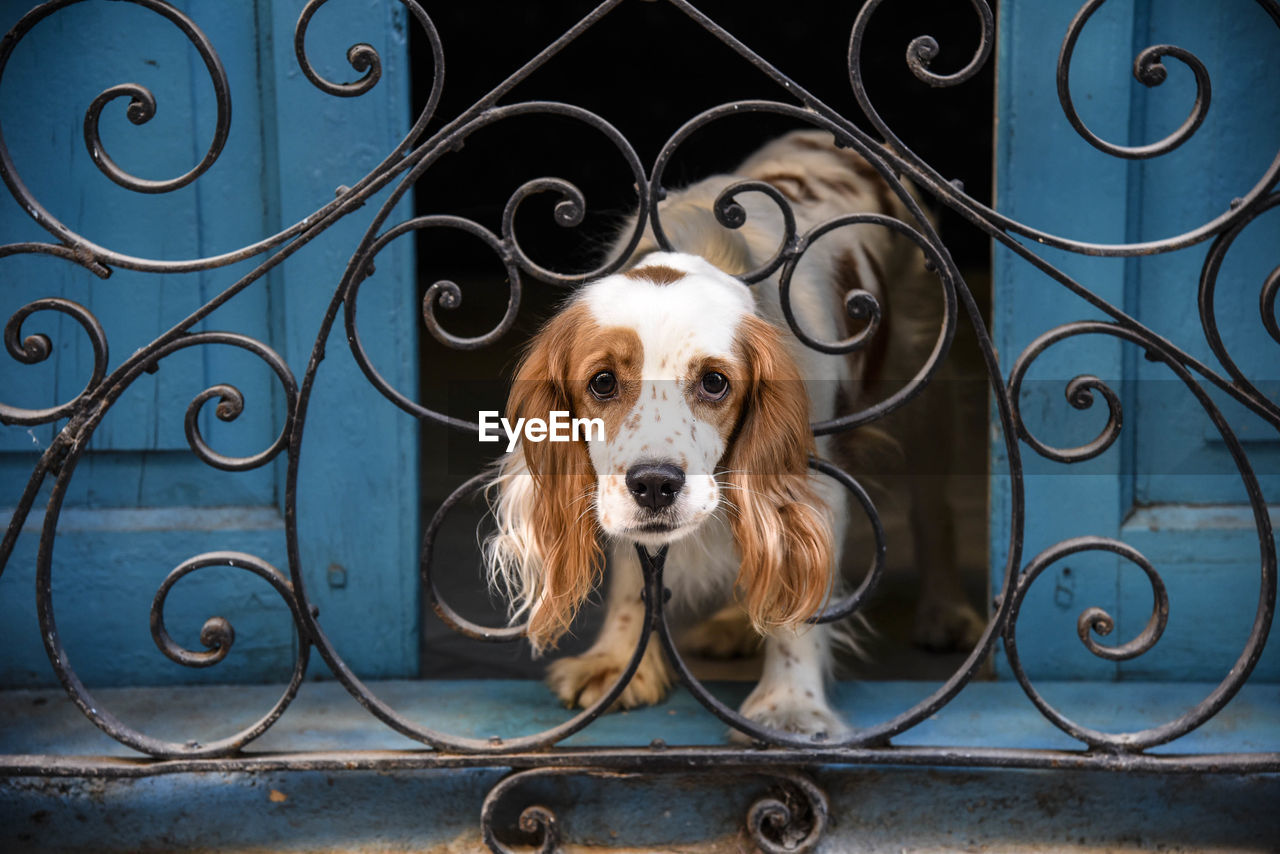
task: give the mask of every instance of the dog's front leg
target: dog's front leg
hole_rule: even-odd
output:
[[[831,628],[827,625],[812,625],[796,630],[780,630],[766,637],[764,666],[761,680],[739,709],[743,716],[768,728],[813,736],[815,740],[840,740],[849,729],[829,704],[825,695],[826,674],[830,666]],[[746,743],[752,739],[735,729],[730,736],[736,741]]]
[[[567,707],[589,707],[609,691],[630,662],[640,641],[645,615],[642,596],[643,580],[639,559],[631,543],[619,543],[612,549],[611,560],[612,568],[604,622],[595,643],[583,655],[563,658],[551,663],[548,669],[548,684]],[[661,651],[659,641],[651,635],[637,669],[616,702],[614,707],[629,708],[656,703],[666,696],[672,681],[671,671]]]

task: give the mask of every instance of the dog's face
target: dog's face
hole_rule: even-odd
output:
[[[599,568],[599,534],[656,547],[693,533],[716,513],[724,513],[743,557],[740,579],[749,613],[764,623],[807,617],[825,594],[831,551],[824,510],[808,486],[807,461],[813,448],[805,386],[776,329],[756,316],[749,288],[698,257],[657,252],[629,271],[591,283],[536,336],[517,373],[507,408],[509,418],[547,418],[553,410],[603,422],[603,435],[579,442],[522,442],[512,466],[531,475],[518,482],[507,476],[495,509],[501,531],[490,557],[530,614],[530,636],[554,640],[594,582]]]
[[[744,285],[713,270],[693,272],[653,263],[591,285],[576,308],[582,317],[579,328],[592,343],[571,368],[573,410],[604,420],[604,437],[587,444],[596,479],[595,513],[604,533],[656,546],[692,533],[716,510],[722,496],[716,473],[739,422],[752,379],[741,339],[753,320],[750,294]],[[684,258],[684,267],[699,267]]]

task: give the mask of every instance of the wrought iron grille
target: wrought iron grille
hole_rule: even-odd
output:
[[[502,851],[490,825],[497,800],[527,776],[742,768],[778,779],[804,810],[775,799],[753,804],[748,825],[764,850],[811,846],[823,830],[828,807],[822,791],[795,769],[817,763],[1078,768],[1180,772],[1280,772],[1280,753],[1172,755],[1147,752],[1196,730],[1228,704],[1253,671],[1267,640],[1276,597],[1276,553],[1268,512],[1247,453],[1205,388],[1216,388],[1279,430],[1280,410],[1235,363],[1219,332],[1213,306],[1218,269],[1235,236],[1278,202],[1279,154],[1252,189],[1211,221],[1177,236],[1153,242],[1107,245],[1080,242],[1030,228],[975,200],[907,147],[874,107],[864,84],[861,56],[867,26],[884,0],[870,0],[856,16],[848,47],[849,80],[858,104],[880,141],[816,97],[685,0],[667,1],[785,91],[785,99],[726,102],[688,118],[646,166],[625,136],[599,114],[567,102],[507,100],[512,90],[612,11],[622,0],[604,2],[473,105],[429,134],[443,84],[444,51],[432,19],[415,0],[400,0],[430,47],[435,74],[424,107],[400,145],[358,182],[291,227],[231,253],[177,263],[133,257],[93,243],[64,225],[29,192],[7,147],[0,143],[0,172],[12,195],[53,240],[0,246],[0,256],[42,252],[106,277],[114,267],[152,273],[191,273],[260,257],[258,266],[143,348],[110,366],[105,328],[86,307],[58,296],[34,300],[9,317],[4,334],[9,356],[28,365],[50,358],[50,339],[21,331],[29,316],[60,311],[82,327],[95,358],[86,388],[69,400],[41,411],[0,404],[0,421],[21,425],[64,423],[38,459],[0,546],[1,572],[44,484],[53,481],[39,547],[36,600],[43,641],[59,681],[85,716],[110,736],[150,758],[144,761],[0,760],[5,774],[133,776],[203,770],[509,767],[514,773],[492,790],[483,811],[488,844]],[[581,222],[587,204],[577,186],[555,177],[526,182],[509,197],[498,233],[461,216],[427,215],[392,223],[393,210],[422,176],[475,130],[516,115],[557,115],[583,123],[614,144],[634,178],[639,216],[627,249],[637,246],[647,222],[668,249],[658,208],[672,157],[693,133],[731,114],[768,113],[822,129],[869,162],[912,214],[909,223],[870,214],[846,216],[799,234],[785,197],[769,187],[742,181],[723,192],[714,213],[726,229],[742,225],[736,194],[765,191],[782,210],[787,231],[772,260],[743,277],[750,284],[779,273],[784,309],[792,271],[809,246],[829,229],[866,222],[894,230],[918,244],[940,280],[945,309],[932,354],[910,382],[882,402],[812,425],[816,435],[852,430],[907,405],[931,383],[962,320],[975,329],[1010,470],[1013,530],[1004,576],[985,634],[960,667],[929,696],[890,720],[856,730],[840,743],[820,743],[762,728],[720,702],[685,666],[664,617],[663,552],[640,551],[646,582],[644,631],[628,668],[600,700],[557,727],[521,738],[476,740],[431,730],[401,716],[355,675],[322,628],[304,587],[296,520],[297,474],[313,385],[330,329],[343,322],[353,356],[374,388],[413,418],[471,432],[477,425],[425,407],[391,385],[368,360],[357,322],[356,296],[381,250],[400,236],[426,229],[457,229],[482,240],[502,262],[511,288],[504,315],[492,329],[473,338],[450,334],[436,315],[459,304],[463,290],[450,280],[432,283],[421,308],[426,330],[445,345],[464,351],[488,346],[512,332],[526,277],[569,287],[608,274],[627,256],[585,273],[559,272],[534,262],[516,236],[515,213],[535,193],[557,194],[556,223],[569,227]],[[51,598],[52,552],[69,483],[100,421],[129,385],[174,352],[211,343],[237,347],[264,361],[279,379],[287,406],[284,429],[263,451],[242,458],[223,455],[206,444],[196,417],[211,400],[224,421],[238,417],[244,401],[235,385],[215,384],[190,401],[184,422],[191,451],[208,466],[240,472],[286,458],[287,572],[251,554],[227,551],[196,555],[173,569],[155,593],[151,632],[164,655],[189,667],[218,662],[230,650],[231,627],[219,617],[205,623],[202,652],[182,648],[166,632],[164,610],[168,591],[183,577],[213,565],[244,570],[269,583],[291,612],[300,643],[291,680],[272,710],[234,736],[201,743],[161,741],[127,726],[94,698],[70,664],[58,634]],[[1106,647],[1095,640],[1113,627],[1108,613],[1092,607],[1078,617],[1079,638],[1094,655],[1111,660],[1140,656],[1159,641],[1170,607],[1161,574],[1143,554],[1115,538],[1086,537],[1062,541],[1024,562],[1023,449],[1066,464],[1092,459],[1113,445],[1121,430],[1120,396],[1104,382],[1088,375],[1074,378],[1065,390],[1073,407],[1085,409],[1101,394],[1110,417],[1098,438],[1077,448],[1051,448],[1027,430],[1019,410],[1020,390],[1032,362],[1063,339],[1100,335],[1134,343],[1179,378],[1219,432],[1244,484],[1261,551],[1257,616],[1233,669],[1207,697],[1176,720],[1136,732],[1104,733],[1074,722],[1039,693],[1018,660],[1017,617],[1027,591],[1050,564],[1082,551],[1109,551],[1139,566],[1149,578],[1156,603],[1146,629],[1127,643]],[[318,330],[316,347],[301,379],[265,342],[234,332],[193,331],[200,322],[381,190],[392,189],[355,247]],[[907,181],[1108,317],[1049,328],[1005,367],[993,349],[978,304]],[[1090,256],[1132,257],[1176,251],[1211,241],[1199,280],[1199,323],[1221,370],[1204,363],[1040,257],[1035,244]],[[662,645],[685,688],[714,715],[773,750],[724,747],[557,749],[556,744],[595,721],[621,695],[652,635]],[[1043,716],[1084,746],[1077,750],[899,747],[890,741],[943,708],[970,683],[997,643],[1003,643],[1016,678]],[[245,750],[282,716],[305,678],[313,648],[369,713],[430,751],[281,755]],[[173,23],[197,51],[213,83],[218,111],[213,141],[195,169],[167,181],[136,178],[112,161],[98,133],[98,118],[111,100],[129,98],[129,119],[144,124],[156,111],[154,95],[134,83],[106,88],[85,112],[84,139],[96,166],[115,183],[139,193],[163,193],[197,181],[219,157],[230,130],[230,87],[215,47],[190,17],[162,0],[129,0]],[[1197,132],[1210,102],[1209,74],[1198,57],[1173,45],[1148,46],[1135,59],[1134,75],[1151,85],[1164,79],[1163,58],[1172,56],[1195,72],[1196,100],[1183,125],[1159,142],[1130,148],[1104,141],[1086,127],[1074,108],[1068,77],[1076,42],[1103,0],[1088,0],[1066,31],[1057,61],[1058,100],[1072,126],[1089,144],[1117,158],[1152,158],[1174,150]],[[486,627],[462,618],[438,595],[431,560],[435,538],[451,507],[483,485],[481,473],[447,499],[425,532],[420,582],[442,619],[463,635],[501,643],[521,636],[523,626]],[[332,96],[360,96],[378,85],[381,59],[369,45],[354,45],[347,55],[360,79],[339,85],[315,73],[303,44],[309,22],[326,0],[309,0],[295,24],[294,45],[298,65],[310,83]],[[990,60],[996,28],[986,0],[970,0],[981,29],[979,46],[963,69],[943,76],[929,68],[939,46],[929,35],[911,41],[905,60],[915,77],[936,88],[963,84]],[[829,462],[814,459],[811,466],[843,483],[872,522],[877,542],[875,564],[855,592],[814,619],[832,621],[861,608],[884,567],[884,536],[876,509],[857,480]],[[50,0],[27,13],[0,43],[0,75],[16,47],[34,26],[78,0]],[[1260,298],[1264,329],[1278,343],[1279,269],[1263,283]],[[786,311],[793,331],[806,345],[828,353],[850,352],[866,345],[868,334],[841,342],[815,341]],[[553,813],[534,806],[520,819],[551,848],[558,837]],[[862,291],[847,299],[850,316],[878,320],[881,306]],[[1280,27],[1280,3],[1258,0],[1258,5]]]

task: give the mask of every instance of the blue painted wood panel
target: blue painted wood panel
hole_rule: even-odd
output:
[[[123,100],[107,105],[101,120],[103,145],[121,167],[144,178],[170,178],[191,169],[209,145],[216,116],[214,90],[200,55],[170,22],[133,4],[85,2],[53,14],[21,41],[0,84],[0,121],[18,169],[35,196],[70,228],[109,248],[149,258],[180,260],[224,253],[275,234],[329,202],[338,186],[354,184],[394,148],[409,126],[407,50],[404,11],[398,4],[334,4],[313,18],[306,46],[318,74],[342,83],[360,76],[345,60],[348,46],[368,41],[382,56],[383,78],[365,97],[339,99],[317,90],[300,72],[292,45],[301,0],[228,4],[178,3],[205,32],[228,72],[232,105],[231,133],[224,152],[207,174],[187,187],[164,195],[140,195],[116,186],[94,166],[81,135],[84,110],[101,90],[134,80],[154,91],[158,107],[154,120],[136,127],[125,119]],[[214,548],[248,551],[287,571],[283,522],[284,458],[252,472],[225,473],[204,465],[189,450],[182,422],[191,398],[215,383],[235,384],[246,397],[243,415],[227,424],[202,411],[201,429],[214,450],[233,455],[259,452],[279,433],[285,415],[283,390],[265,362],[234,347],[206,346],[180,351],[134,383],[106,416],[72,482],[54,556],[55,607],[74,665],[89,684],[280,680],[297,647],[286,611],[266,584],[230,571],[206,570],[177,585],[167,615],[175,639],[193,649],[203,620],[218,613],[236,626],[236,647],[224,662],[203,672],[176,666],[159,654],[147,633],[147,608],[161,579],[182,560]],[[413,675],[417,670],[416,507],[416,425],[369,387],[348,352],[340,324],[331,340],[308,422],[300,475],[299,534],[308,590],[351,667],[370,676]],[[163,275],[117,270],[105,281],[55,258],[20,256],[0,259],[0,316],[42,296],[62,296],[88,306],[107,330],[113,366],[247,273],[266,256],[195,274]],[[239,332],[270,344],[301,380],[335,286],[379,199],[319,238],[195,327]],[[360,301],[368,350],[390,381],[412,393],[416,383],[412,246],[402,241],[384,251]],[[23,333],[46,332],[54,342],[55,357],[34,367],[0,357],[0,393],[6,402],[33,408],[70,399],[85,384],[92,362],[87,340],[73,320],[48,311],[29,318]],[[35,628],[32,588],[38,535],[30,523],[0,581],[0,645],[14,652],[0,660],[0,684],[45,684],[53,679]],[[0,428],[0,506],[13,506],[53,426]],[[48,238],[7,195],[0,203],[0,242]],[[12,27],[28,3],[5,3],[0,28]],[[346,587],[328,587],[329,567],[346,569]]]
[[[1057,343],[1034,363],[1021,400],[1027,429],[1044,442],[1063,448],[1086,443],[1102,432],[1107,412],[1100,396],[1091,410],[1074,411],[1063,398],[1067,381],[1080,374],[1095,374],[1119,392],[1125,416],[1121,438],[1099,458],[1070,466],[1047,461],[1022,445],[1027,480],[1026,561],[1062,538],[1091,534],[1120,538],[1138,547],[1156,566],[1170,590],[1171,618],[1162,641],[1133,661],[1113,663],[1094,657],[1075,639],[1076,618],[1085,607],[1100,606],[1116,617],[1117,630],[1102,643],[1121,643],[1139,634],[1152,609],[1152,588],[1140,569],[1109,554],[1088,553],[1054,564],[1034,586],[1024,607],[1017,640],[1024,665],[1039,678],[1221,679],[1243,646],[1258,603],[1259,547],[1239,477],[1195,399],[1167,368],[1145,360],[1136,346],[1089,334]],[[1071,128],[1056,97],[1056,56],[1078,5],[1028,0],[999,6],[997,208],[1023,223],[1076,240],[1114,244],[1171,237],[1207,222],[1250,189],[1280,147],[1280,100],[1257,97],[1280,87],[1280,72],[1268,60],[1280,46],[1280,33],[1254,2],[1105,2],[1080,35],[1069,77],[1073,99],[1084,123],[1103,140],[1123,145],[1149,144],[1173,131],[1191,108],[1195,90],[1191,72],[1170,58],[1168,82],[1149,90],[1132,78],[1132,59],[1147,45],[1167,42],[1188,48],[1206,63],[1214,86],[1209,118],[1191,141],[1168,155],[1143,161],[1118,160],[1092,147]],[[1215,368],[1196,310],[1197,283],[1207,244],[1186,251],[1143,259],[1085,258],[1038,246],[1035,252],[1096,293]],[[1246,372],[1274,393],[1277,359],[1258,317],[1258,293],[1280,246],[1280,216],[1271,213],[1253,222],[1219,281],[1219,329]],[[1001,247],[995,253],[994,337],[1006,373],[1033,338],[1062,323],[1106,316]],[[1240,425],[1269,502],[1280,501],[1274,430],[1235,407],[1222,407],[1233,424]],[[992,572],[998,584],[1003,574],[1010,528],[1008,468],[999,435],[994,435],[992,490]],[[1257,678],[1280,678],[1280,654],[1265,654]],[[999,649],[998,671],[1010,673]]]

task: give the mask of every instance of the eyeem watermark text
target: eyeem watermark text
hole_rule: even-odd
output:
[[[603,441],[605,437],[603,418],[570,418],[569,411],[550,411],[548,419],[534,418],[518,418],[514,424],[494,411],[479,411],[478,442],[497,442],[501,437],[496,433],[500,426],[507,438],[507,452],[513,452],[521,436],[529,442],[565,442],[597,439]]]

